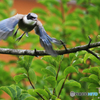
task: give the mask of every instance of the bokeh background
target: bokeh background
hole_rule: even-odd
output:
[[[0,0],[0,20],[10,17],[18,13],[19,14],[28,14],[29,12],[33,12],[37,14],[38,15],[38,19],[42,22],[45,29],[47,33],[51,36],[63,41],[66,45],[67,48],[69,48],[86,44],[89,42],[88,36],[92,37],[92,42],[98,42],[100,39],[100,34],[99,36],[100,30],[100,1],[98,0],[46,0]],[[73,98],[69,96],[70,92],[70,91],[83,92],[87,92],[91,91],[94,92],[98,92],[97,88],[95,88],[100,86],[99,81],[100,83],[100,71],[97,73],[91,73],[91,74],[82,71],[86,68],[89,69],[91,65],[91,67],[96,67],[99,71],[100,69],[100,61],[94,57],[90,54],[89,54],[85,51],[80,51],[82,52],[77,52],[69,55],[69,54],[64,55],[64,57],[62,63],[57,65],[60,65],[61,67],[59,74],[59,78],[58,78],[57,82],[60,82],[64,77],[63,73],[67,66],[73,66],[78,70],[78,74],[70,74],[68,78],[69,78],[70,81],[72,79],[80,83],[75,86],[75,88],[72,84],[71,86],[66,83],[62,92],[61,97],[60,95],[61,100],[95,100],[98,98],[94,99],[93,97],[79,97],[77,96]],[[16,84],[13,78],[20,73],[22,72],[17,69],[22,67],[23,66],[19,66],[18,63],[20,60],[19,56],[15,56],[3,54],[0,54],[0,86],[8,86],[12,84]],[[39,43],[39,37],[35,34],[33,29],[33,31],[29,33],[29,37],[24,36],[20,42],[14,40],[17,40],[12,37],[10,37],[5,41],[1,40],[0,43],[0,47],[3,48],[21,49],[25,49],[34,50],[35,48],[38,50],[43,50]],[[43,88],[45,84],[48,88],[49,84],[45,82],[44,83],[43,77],[44,79],[44,72],[42,72],[41,68],[46,68],[46,66],[51,66],[46,60],[44,61],[43,62],[42,57],[34,57],[32,64],[32,67],[37,77],[36,87],[39,88]],[[92,74],[95,74],[97,78],[97,83],[92,82],[92,84],[90,84],[85,81],[79,80],[83,77],[88,77]],[[24,79],[23,81],[18,84],[21,88],[28,89],[32,88],[31,87],[28,81]],[[5,100],[11,100],[11,98],[6,92],[0,91],[0,98],[3,98]],[[53,60],[49,62],[54,62],[59,63],[60,60],[58,60],[52,57],[48,60],[52,59]],[[64,49],[63,46],[54,46],[55,49]],[[99,54],[100,52],[99,48],[91,49]],[[21,35],[22,33],[21,29],[18,33],[17,37]],[[57,67],[54,67],[57,73]],[[93,78],[89,79],[93,81]],[[81,84],[81,89],[79,85],[79,84]],[[15,31],[17,28],[16,26]]]

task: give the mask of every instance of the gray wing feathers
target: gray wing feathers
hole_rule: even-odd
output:
[[[49,41],[46,39],[40,38],[40,42],[41,46],[45,48],[45,51],[49,54],[53,56],[57,56],[57,55],[56,51],[54,51],[50,42],[51,41]]]
[[[51,38],[46,32],[41,24],[40,25],[39,22],[35,28],[35,33],[39,35],[40,37],[40,42],[41,46],[45,48],[45,51],[49,54],[53,56],[57,56],[57,54],[55,50],[54,52],[51,42],[52,42],[56,44],[60,44],[62,43],[54,38]]]
[[[22,15],[18,14],[14,16],[1,21],[0,22],[0,40],[3,39],[5,40],[7,37],[12,35],[15,27],[18,23],[18,21],[24,16]]]

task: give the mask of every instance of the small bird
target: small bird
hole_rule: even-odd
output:
[[[42,23],[37,19],[38,16],[34,13],[30,13],[26,15],[20,14],[16,14],[15,16],[5,19],[1,21],[0,22],[0,40],[3,39],[3,40],[7,39],[7,37],[12,35],[14,31],[15,26],[18,24],[18,27],[16,31],[13,36],[15,37],[16,36],[19,29],[23,30],[24,32],[21,36],[16,39],[19,40],[24,36],[22,35],[26,34],[26,36],[28,36],[28,32],[32,31],[34,29],[36,34],[39,35],[40,39],[40,43],[43,48],[44,46],[44,48],[46,52],[47,53],[53,56],[57,56],[57,54],[55,50],[53,50],[52,43],[59,45],[61,45],[61,42],[58,40],[54,38],[51,38],[46,32],[43,26],[42,27]]]

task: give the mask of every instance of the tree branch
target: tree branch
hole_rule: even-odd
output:
[[[0,48],[0,52],[1,54],[5,54],[18,55],[26,55],[37,56],[41,56],[48,55],[46,52],[41,50],[42,51],[38,50],[34,49],[36,50],[26,50],[14,49]],[[87,52],[88,49],[100,46],[100,42],[95,42],[97,43],[90,43],[88,47],[88,45],[79,46],[72,48],[67,48],[67,50],[56,50],[56,51],[58,54],[59,55],[67,54],[72,53],[74,53],[78,51],[86,50]],[[90,52],[89,51],[89,53],[90,53]]]
[[[87,52],[92,54],[93,55],[98,59],[100,60],[100,58],[97,54],[90,50],[86,50]]]
[[[29,76],[28,74],[28,78],[30,85],[31,83],[32,88],[35,89],[35,88],[31,81],[29,77]],[[36,92],[43,100],[45,100],[40,93]]]

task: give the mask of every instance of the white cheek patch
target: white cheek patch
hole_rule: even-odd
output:
[[[37,22],[33,20],[28,20],[26,16],[23,18],[23,22],[26,24],[31,25],[33,25]]]

